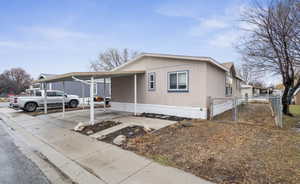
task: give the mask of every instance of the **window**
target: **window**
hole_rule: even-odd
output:
[[[34,95],[38,96],[42,96],[42,95],[40,91],[36,91],[36,94]]]
[[[168,75],[168,91],[188,91],[188,71],[179,71],[175,72],[169,72]]]
[[[225,95],[227,96],[231,96],[232,94],[232,87],[233,81],[231,76],[229,75],[231,74],[227,74],[226,76],[225,83]]]
[[[50,97],[56,96],[56,93],[54,92],[47,92],[47,96]]]
[[[60,91],[56,91],[55,94],[56,92],[56,96],[64,96],[64,93]]]
[[[155,73],[149,73],[148,78],[148,88],[150,91],[154,91],[155,89],[156,83],[155,85],[156,82],[156,78],[155,80],[156,76],[155,78]]]

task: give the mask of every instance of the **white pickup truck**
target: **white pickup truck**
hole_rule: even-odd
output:
[[[42,90],[26,90],[26,95],[22,96],[15,96],[10,98],[10,102],[9,106],[14,109],[21,109],[27,112],[33,112],[37,110],[38,109],[43,109],[44,107],[44,91]],[[65,94],[61,91],[55,90],[47,90],[47,108],[53,108],[62,107],[63,99],[64,97],[65,105],[72,108],[76,108],[78,106],[79,102],[79,97],[76,95],[71,95]]]

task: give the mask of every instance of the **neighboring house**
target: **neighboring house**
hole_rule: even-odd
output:
[[[238,97],[241,96],[241,85],[243,80],[240,78],[236,72],[233,62],[226,62],[228,63],[223,63],[221,64],[229,70],[230,71],[226,72],[225,87],[225,95],[231,97],[229,96],[234,96]]]
[[[89,85],[81,83],[82,82],[72,81],[65,81],[65,93],[70,94],[77,95],[80,97],[89,97],[90,95],[90,89]],[[102,79],[98,79],[100,80],[96,80],[95,89],[95,93],[94,91],[95,96],[104,96],[104,80]],[[53,83],[48,83],[47,85],[47,89],[52,90],[63,90],[63,82],[55,82]],[[106,90],[105,95],[108,97],[110,97],[110,91],[111,85],[110,80],[108,77],[105,82],[106,83],[105,92]],[[43,73],[39,75],[38,80],[43,79],[54,77],[57,75],[53,74],[43,74]],[[39,84],[32,86],[35,88],[41,88],[41,86],[39,86]]]
[[[242,86],[241,84],[241,95],[242,97],[246,97],[246,93],[248,96],[249,97],[253,97],[260,96],[261,92],[262,91],[260,90],[264,88],[257,87],[250,85],[243,84]]]
[[[300,88],[299,88],[295,91],[294,95],[294,99],[292,100],[294,100],[294,104],[296,105],[300,105]]]
[[[254,95],[255,93],[254,89],[252,85],[242,84],[241,87],[241,96],[243,97],[247,97],[245,96],[252,97],[256,95]]]
[[[177,55],[155,54],[145,53],[130,61],[112,70],[112,72],[125,72],[144,71],[146,72],[137,74],[137,111],[141,112],[156,113],[195,118],[207,118],[208,97],[217,98],[233,97],[242,95],[240,85],[242,80],[236,75],[233,63],[223,65],[209,57],[201,57]],[[111,77],[111,101],[112,109],[134,112],[134,76],[129,76]]]
[[[248,94],[248,97],[252,97],[263,96],[270,94],[277,95],[281,95],[281,90],[274,89],[271,87],[262,87],[250,85],[242,84],[241,87],[241,96],[244,97]]]

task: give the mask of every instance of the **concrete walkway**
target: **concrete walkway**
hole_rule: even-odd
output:
[[[70,129],[58,125],[57,119],[45,118],[35,118],[22,113],[17,113],[13,110],[6,108],[0,108],[0,116],[6,123],[6,125],[13,129],[15,133],[22,137],[23,140],[29,144],[36,150],[45,156],[53,164],[72,180],[78,183],[83,183],[130,184],[188,184],[198,184],[211,183],[198,177],[175,168],[163,166],[157,163],[128,151],[123,150],[120,148],[94,139],[69,130]]]

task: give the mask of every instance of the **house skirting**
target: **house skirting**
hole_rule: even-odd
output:
[[[213,105],[213,114],[211,115],[215,116],[219,114],[223,113],[230,110],[234,107],[233,102],[232,100],[227,100],[227,101],[222,103],[216,104]],[[239,100],[235,103],[237,103],[237,105],[243,104],[241,103],[245,100]],[[262,100],[264,99],[259,99]],[[249,102],[251,101],[250,99]]]
[[[142,112],[148,113],[152,113],[169,115],[181,117],[194,118],[206,119],[207,117],[207,110],[206,108],[198,107],[175,106],[164,105],[150,104],[137,104],[137,113],[144,113]],[[110,102],[112,111],[113,110],[124,111],[130,112],[134,112],[134,103],[113,102]]]
[[[233,108],[233,102],[232,100],[228,100],[228,101],[218,104],[214,104],[213,107],[213,116],[215,116],[229,110]]]

